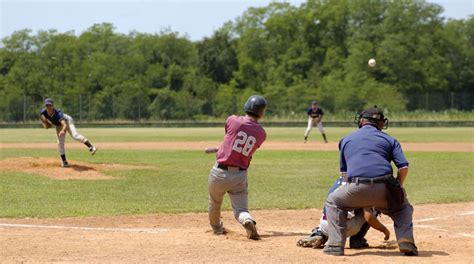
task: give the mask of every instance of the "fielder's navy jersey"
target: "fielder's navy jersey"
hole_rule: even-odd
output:
[[[49,116],[46,108],[43,108],[40,113],[40,115],[44,116],[47,119],[54,125],[57,126],[61,126],[61,120],[65,119],[64,114],[61,110],[53,108],[54,114],[51,116]]]
[[[324,114],[321,108],[319,106],[315,111],[311,106],[309,107],[308,107],[307,111],[307,115],[313,117],[313,118],[322,116]]]
[[[371,125],[365,125],[341,140],[339,144],[340,154],[340,172],[346,172],[348,178],[357,177],[373,178],[389,174],[393,174],[391,163],[392,160],[398,169],[409,165],[405,157],[398,141],[390,136]]]

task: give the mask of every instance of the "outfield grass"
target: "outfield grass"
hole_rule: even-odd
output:
[[[93,142],[138,142],[161,141],[221,141],[224,133],[224,128],[87,128],[81,129],[79,126],[78,131]],[[474,128],[390,128],[384,131],[395,137],[401,142],[474,142]],[[41,129],[0,129],[1,142],[6,143],[19,143],[52,142],[56,142],[55,133],[52,129],[47,130]],[[302,141],[305,128],[292,128],[271,127],[266,128],[268,141]],[[325,128],[329,141],[339,141],[340,138],[357,129],[355,128]],[[310,134],[310,140],[322,141],[322,137],[316,127]],[[67,140],[72,140],[69,136]]]
[[[52,217],[138,214],[165,212],[207,212],[207,177],[214,160],[214,155],[205,155],[200,151],[130,150],[103,150],[92,158],[85,150],[72,150],[68,152],[70,161],[78,160],[87,162],[153,165],[159,169],[116,170],[106,173],[118,178],[114,180],[98,180],[94,181],[74,180],[59,181],[40,176],[22,173],[0,172],[0,217]],[[327,191],[337,176],[338,172],[338,152],[280,151],[262,150],[255,153],[249,173],[249,205],[251,209],[277,208],[286,209],[321,208]],[[406,184],[409,199],[413,204],[474,201],[473,184],[473,153],[423,153],[409,152],[407,157],[411,164],[409,177]],[[57,156],[54,150],[2,149],[0,159],[18,156]],[[227,197],[224,209],[231,209]]]

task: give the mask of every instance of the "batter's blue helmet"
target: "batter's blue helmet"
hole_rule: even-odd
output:
[[[267,107],[267,102],[265,98],[261,96],[257,95],[253,95],[249,97],[244,106],[244,112],[252,114],[260,118],[262,117],[265,111],[266,105]]]

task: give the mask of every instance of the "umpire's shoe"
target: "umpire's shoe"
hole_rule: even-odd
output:
[[[323,250],[324,253],[328,255],[340,256],[344,255],[344,252],[342,247],[338,246],[332,246],[326,245]]]
[[[242,225],[246,230],[248,239],[256,240],[260,240],[261,239],[256,229],[256,224],[253,220],[249,219],[248,219],[244,221]]]
[[[418,251],[416,246],[412,243],[407,242],[403,242],[399,244],[399,248],[400,252],[404,253],[407,256],[418,256]]]

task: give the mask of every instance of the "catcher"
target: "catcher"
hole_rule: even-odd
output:
[[[367,248],[369,246],[366,239],[364,238],[370,227],[372,227],[385,234],[384,240],[388,240],[390,237],[390,232],[377,218],[380,212],[371,208],[365,208],[361,209],[357,209],[348,213],[346,225],[347,225],[347,231],[346,235],[349,236],[350,248],[355,249]],[[297,246],[304,247],[323,248],[328,239],[328,221],[326,217],[326,211],[324,207],[320,221],[320,225],[311,231],[311,234],[306,237],[302,238],[297,242]],[[336,181],[330,189],[328,195],[337,189],[342,185],[346,184],[341,176]]]
[[[96,152],[97,148],[90,143],[85,137],[78,133],[74,125],[73,119],[68,115],[64,114],[61,110],[54,108],[54,103],[51,98],[47,98],[44,102],[45,107],[41,110],[40,114],[40,118],[42,122],[43,127],[46,129],[56,126],[56,133],[58,141],[58,148],[62,161],[62,167],[68,167],[68,164],[65,153],[65,140],[66,130],[71,135],[73,139],[82,143],[86,145],[93,156]]]

